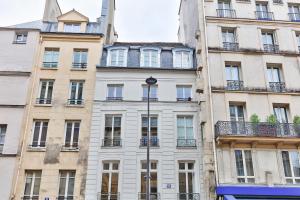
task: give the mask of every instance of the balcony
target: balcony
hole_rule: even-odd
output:
[[[24,196],[20,199],[25,200],[39,200],[39,196]]]
[[[300,13],[288,13],[290,21],[296,22],[300,22]]]
[[[121,139],[119,138],[112,138],[114,139],[110,138],[106,138],[102,140],[102,147],[119,147],[123,146],[121,144]]]
[[[155,102],[153,101],[158,101],[158,98],[149,98],[149,101]],[[148,97],[142,97],[142,101],[148,101]]]
[[[158,193],[150,193],[150,200],[160,200],[160,194]],[[139,193],[138,196],[138,200],[146,200],[146,193]]]
[[[279,4],[283,4],[283,1],[281,0],[273,0],[273,3]]]
[[[60,196],[55,199],[60,200],[76,200],[78,199],[74,196],[66,196],[68,197],[62,196]]]
[[[41,104],[42,106],[42,104],[46,105],[50,105],[52,103],[52,99],[50,98],[37,98],[36,100],[36,104]]]
[[[227,80],[227,85],[226,90],[237,90],[235,91],[243,90],[244,88],[244,82],[239,80]]]
[[[46,68],[51,68],[49,69],[53,68],[57,68],[58,66],[58,62],[43,62],[43,67]]]
[[[157,136],[151,136],[150,139],[150,146],[153,147],[159,147],[159,140]],[[148,139],[146,135],[144,138],[143,136],[141,140],[140,138],[140,147],[146,147],[148,143]]]
[[[75,69],[86,69],[87,67],[87,63],[72,63],[72,68]]]
[[[286,91],[286,87],[285,82],[269,82],[269,90],[273,92],[284,92]]]
[[[122,101],[123,99],[123,97],[107,97],[106,100],[109,101]]]
[[[227,51],[238,51],[239,47],[239,43],[224,42],[223,43],[223,49]]]
[[[256,19],[261,20],[266,20],[270,21],[274,20],[274,16],[273,12],[261,11],[255,11],[256,17]]]
[[[192,101],[192,98],[190,97],[186,98],[177,98],[177,101],[182,102],[187,102]]]
[[[273,44],[264,44],[263,47],[264,52],[275,53],[279,53],[279,45]]]
[[[67,101],[68,105],[83,105],[84,104],[84,100],[82,99],[68,99],[68,103]]]
[[[178,200],[200,200],[200,194],[198,193],[178,193]]]
[[[195,148],[197,147],[196,143],[196,139],[177,139],[177,147],[180,148]]]
[[[236,11],[233,9],[217,9],[217,16],[221,18],[236,18]]]
[[[98,200],[119,200],[120,196],[120,193],[100,193],[98,196]]]

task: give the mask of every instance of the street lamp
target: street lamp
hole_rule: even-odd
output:
[[[146,184],[146,200],[150,200],[150,128],[150,93],[151,85],[153,85],[157,83],[157,79],[156,79],[151,76],[151,77],[146,79],[146,82],[148,86],[147,106],[147,108],[148,123],[147,140],[147,167]]]

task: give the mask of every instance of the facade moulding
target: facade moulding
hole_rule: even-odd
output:
[[[262,50],[256,49],[245,49],[241,48],[235,51],[230,51],[222,49],[224,48],[214,47],[209,47],[209,53],[227,53],[242,54],[263,55],[277,55],[286,56],[295,57],[299,57],[300,55],[298,52],[293,52],[281,51],[274,53],[266,52]]]
[[[212,87],[212,92],[219,93],[242,93],[259,94],[266,94],[283,95],[287,95],[300,96],[300,89],[287,89],[283,92],[274,92],[270,91],[266,88],[254,88],[246,87],[242,90],[227,90],[226,87]]]
[[[0,71],[0,76],[30,76],[31,74],[31,72],[27,72],[15,71],[16,72],[12,71]]]

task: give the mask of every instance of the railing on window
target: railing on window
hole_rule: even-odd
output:
[[[39,196],[24,196],[20,199],[25,200],[39,200]]]
[[[99,193],[98,196],[98,200],[119,200],[120,196],[120,193]]]
[[[300,137],[300,125],[298,124],[286,123],[277,123],[273,124],[266,122],[262,122],[256,123],[240,121],[218,121],[215,126],[216,134],[218,136],[242,136],[265,137]]]
[[[282,4],[284,2],[281,0],[273,0],[273,3]]]
[[[0,154],[4,153],[3,152],[3,150],[4,144],[0,144]]]
[[[177,139],[177,147],[193,147],[193,148],[197,147],[196,143],[196,139]]]
[[[64,149],[78,149],[79,147],[78,142],[65,142],[65,144],[63,146]]]
[[[45,148],[46,146],[46,141],[34,141],[28,146],[31,148]]]
[[[68,99],[68,104],[71,105],[83,105],[84,101],[83,99]]]
[[[52,102],[52,98],[37,98],[36,100],[36,104],[51,104]]]
[[[74,68],[83,69],[87,68],[87,63],[74,63],[73,61],[72,66]]]
[[[182,101],[187,102],[188,101],[192,101],[192,98],[190,97],[188,98],[177,98],[177,101]]]
[[[158,193],[150,193],[150,200],[160,200],[160,194]],[[141,200],[146,200],[146,193],[139,193],[138,195],[138,199]]]
[[[149,98],[149,101],[158,101],[158,98]],[[143,102],[144,101],[148,101],[148,97],[142,97]]]
[[[217,16],[223,18],[236,18],[236,11],[233,9],[217,9]]]
[[[224,50],[233,51],[237,51],[239,48],[239,44],[237,43],[227,42],[223,42],[223,48]]]
[[[58,66],[58,62],[43,62],[43,67],[46,68],[57,68]]]
[[[77,197],[73,196],[66,196],[68,197],[63,196],[59,196],[58,195],[57,200],[77,200]]]
[[[244,88],[244,82],[239,80],[227,80],[227,85],[226,90],[243,90]]]
[[[273,12],[261,11],[255,11],[256,17],[258,20],[274,20],[274,16]]]
[[[159,140],[157,136],[151,136],[150,139],[150,146],[153,147],[158,147],[159,145]],[[142,147],[146,147],[148,143],[148,139],[146,135],[144,138],[143,136],[141,140],[140,138],[140,146]]]
[[[290,20],[290,21],[299,22],[300,22],[300,13],[288,13]]]
[[[200,200],[200,194],[198,193],[178,193],[178,200]]]
[[[263,47],[264,47],[264,51],[267,52],[275,53],[279,53],[279,45],[273,44],[264,44]]]
[[[123,99],[123,97],[107,97],[106,100],[109,101],[122,101]]]
[[[102,141],[102,147],[120,147],[122,146],[121,139],[119,138],[112,138],[114,139],[110,138],[104,138]]]
[[[284,92],[286,91],[286,87],[285,82],[269,82],[269,90],[273,92]]]

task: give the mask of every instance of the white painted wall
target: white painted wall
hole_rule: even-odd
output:
[[[6,200],[8,200],[9,199],[13,181],[14,176],[14,172],[16,163],[16,158],[12,157],[4,157],[0,159],[0,176],[1,178],[0,185],[1,183],[0,192],[1,199]]]

